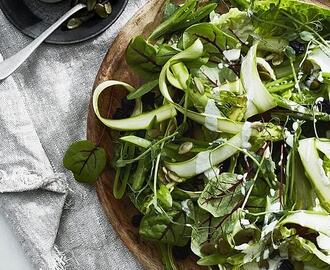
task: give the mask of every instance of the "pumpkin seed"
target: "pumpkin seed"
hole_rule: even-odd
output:
[[[104,4],[104,6],[105,10],[108,15],[111,14],[112,10],[112,5],[108,2]]]
[[[171,171],[167,171],[169,172],[166,174],[170,179],[171,180],[175,182],[180,183],[184,181],[186,179],[184,179],[180,177],[175,173]]]
[[[275,67],[276,66],[280,65],[283,61],[284,59],[283,54],[275,54],[273,58],[272,59],[272,63]]]
[[[185,154],[189,152],[193,147],[193,143],[191,142],[185,142],[181,144],[178,150],[178,154]]]
[[[105,9],[105,6],[99,3],[98,2],[95,6],[94,10],[96,14],[102,18],[106,18],[108,15],[108,14]]]
[[[168,173],[168,171],[166,167],[162,167],[162,171],[166,174]]]
[[[79,18],[71,18],[67,23],[67,28],[70,29],[74,29],[80,26],[82,22]]]

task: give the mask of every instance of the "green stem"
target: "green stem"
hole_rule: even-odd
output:
[[[255,175],[253,179],[253,182],[249,189],[247,194],[246,195],[244,199],[244,201],[241,208],[244,209],[245,206],[251,194],[256,181],[261,169],[261,167],[263,163],[265,156],[265,154],[263,154],[260,164],[260,166],[259,166]]]
[[[301,22],[291,15],[285,11],[281,11],[282,13],[303,27],[314,33],[324,44],[326,46],[328,46],[328,43],[311,27],[307,24],[305,24]]]
[[[295,83],[286,83],[288,84],[284,84],[277,86],[269,88],[266,89],[268,89],[270,93],[275,93],[282,92],[286,90],[290,89],[295,86]]]
[[[117,169],[115,177],[114,185],[113,190],[114,197],[117,199],[121,199],[124,196],[126,189],[127,184],[131,171],[132,164],[128,164],[128,165],[125,169],[125,170],[121,183],[120,187],[118,188],[120,180],[121,170],[119,169]],[[134,156],[135,150],[135,146],[128,146],[128,156],[130,157]]]
[[[295,84],[295,88],[297,88],[300,98],[302,95],[300,87],[298,78],[297,77],[295,68],[294,63],[292,59],[293,58],[289,58],[290,64],[292,71],[292,73],[294,78]]]
[[[123,167],[128,164],[133,163],[143,158],[149,153],[157,146],[160,145],[168,140],[172,139],[174,137],[179,133],[177,132],[176,132],[172,134],[163,138],[152,145],[152,146],[142,153],[137,157],[133,159],[123,160],[118,160],[116,164],[117,167]]]

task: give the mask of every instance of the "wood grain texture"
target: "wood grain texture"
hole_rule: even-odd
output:
[[[146,269],[153,270],[159,270],[164,269],[157,247],[152,243],[139,238],[138,229],[133,226],[131,221],[133,216],[138,213],[127,196],[121,200],[115,199],[112,192],[114,173],[108,168],[103,174],[96,185],[98,195],[105,212],[112,226],[129,249],[133,253]],[[102,63],[94,84],[94,88],[100,83],[105,80],[112,79],[126,82],[136,87],[142,83],[139,79],[126,64],[125,57],[125,51],[132,37],[142,34],[146,36],[158,25],[160,21],[162,8],[166,0],[150,0],[124,27],[110,47]],[[94,113],[90,102],[88,118],[87,138],[97,144],[100,140],[100,145],[106,149],[109,159],[113,158],[113,142],[111,138],[110,130],[106,128],[99,122]],[[110,117],[120,105],[121,100],[125,97],[126,93],[123,89],[115,88],[110,91],[106,91],[102,96],[99,103],[101,114],[106,115],[110,112]],[[186,270],[206,269],[196,265],[196,257],[191,257],[180,263],[180,268]],[[330,0],[314,0],[314,2],[326,6],[330,6]]]

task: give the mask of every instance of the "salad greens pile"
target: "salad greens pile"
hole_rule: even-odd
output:
[[[110,163],[115,172],[113,195],[120,200],[126,193],[142,215],[138,223],[140,236],[155,242],[159,246],[165,269],[178,269],[175,260],[188,254],[187,249],[199,257],[197,264],[215,269],[299,269],[330,269],[330,48],[330,8],[296,0],[233,0],[229,3],[221,2],[220,6],[214,1],[186,0],[181,6],[169,2],[165,8],[163,22],[146,38],[140,36],[134,37],[127,48],[126,62],[145,83],[137,88],[123,82],[109,80],[98,85],[93,94],[93,106],[95,113],[102,123],[111,129],[115,147],[115,154]],[[89,172],[98,161],[95,151],[101,156],[99,145],[88,148],[94,150],[80,155],[75,144],[65,157],[65,166],[74,171],[76,177]],[[111,91],[111,86],[124,87],[128,93],[123,105],[112,118],[101,116],[98,105],[101,92]],[[80,181],[94,181],[98,177],[94,175],[80,177]],[[101,157],[101,166],[97,166],[98,174],[105,165]],[[88,169],[80,169],[87,164]]]

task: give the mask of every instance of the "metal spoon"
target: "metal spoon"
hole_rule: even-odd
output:
[[[28,45],[24,48],[4,61],[0,62],[0,81],[6,78],[10,75],[27,59],[44,40],[52,33],[64,22],[71,16],[75,13],[87,6],[84,4],[77,4],[62,16],[52,25],[39,36]]]

